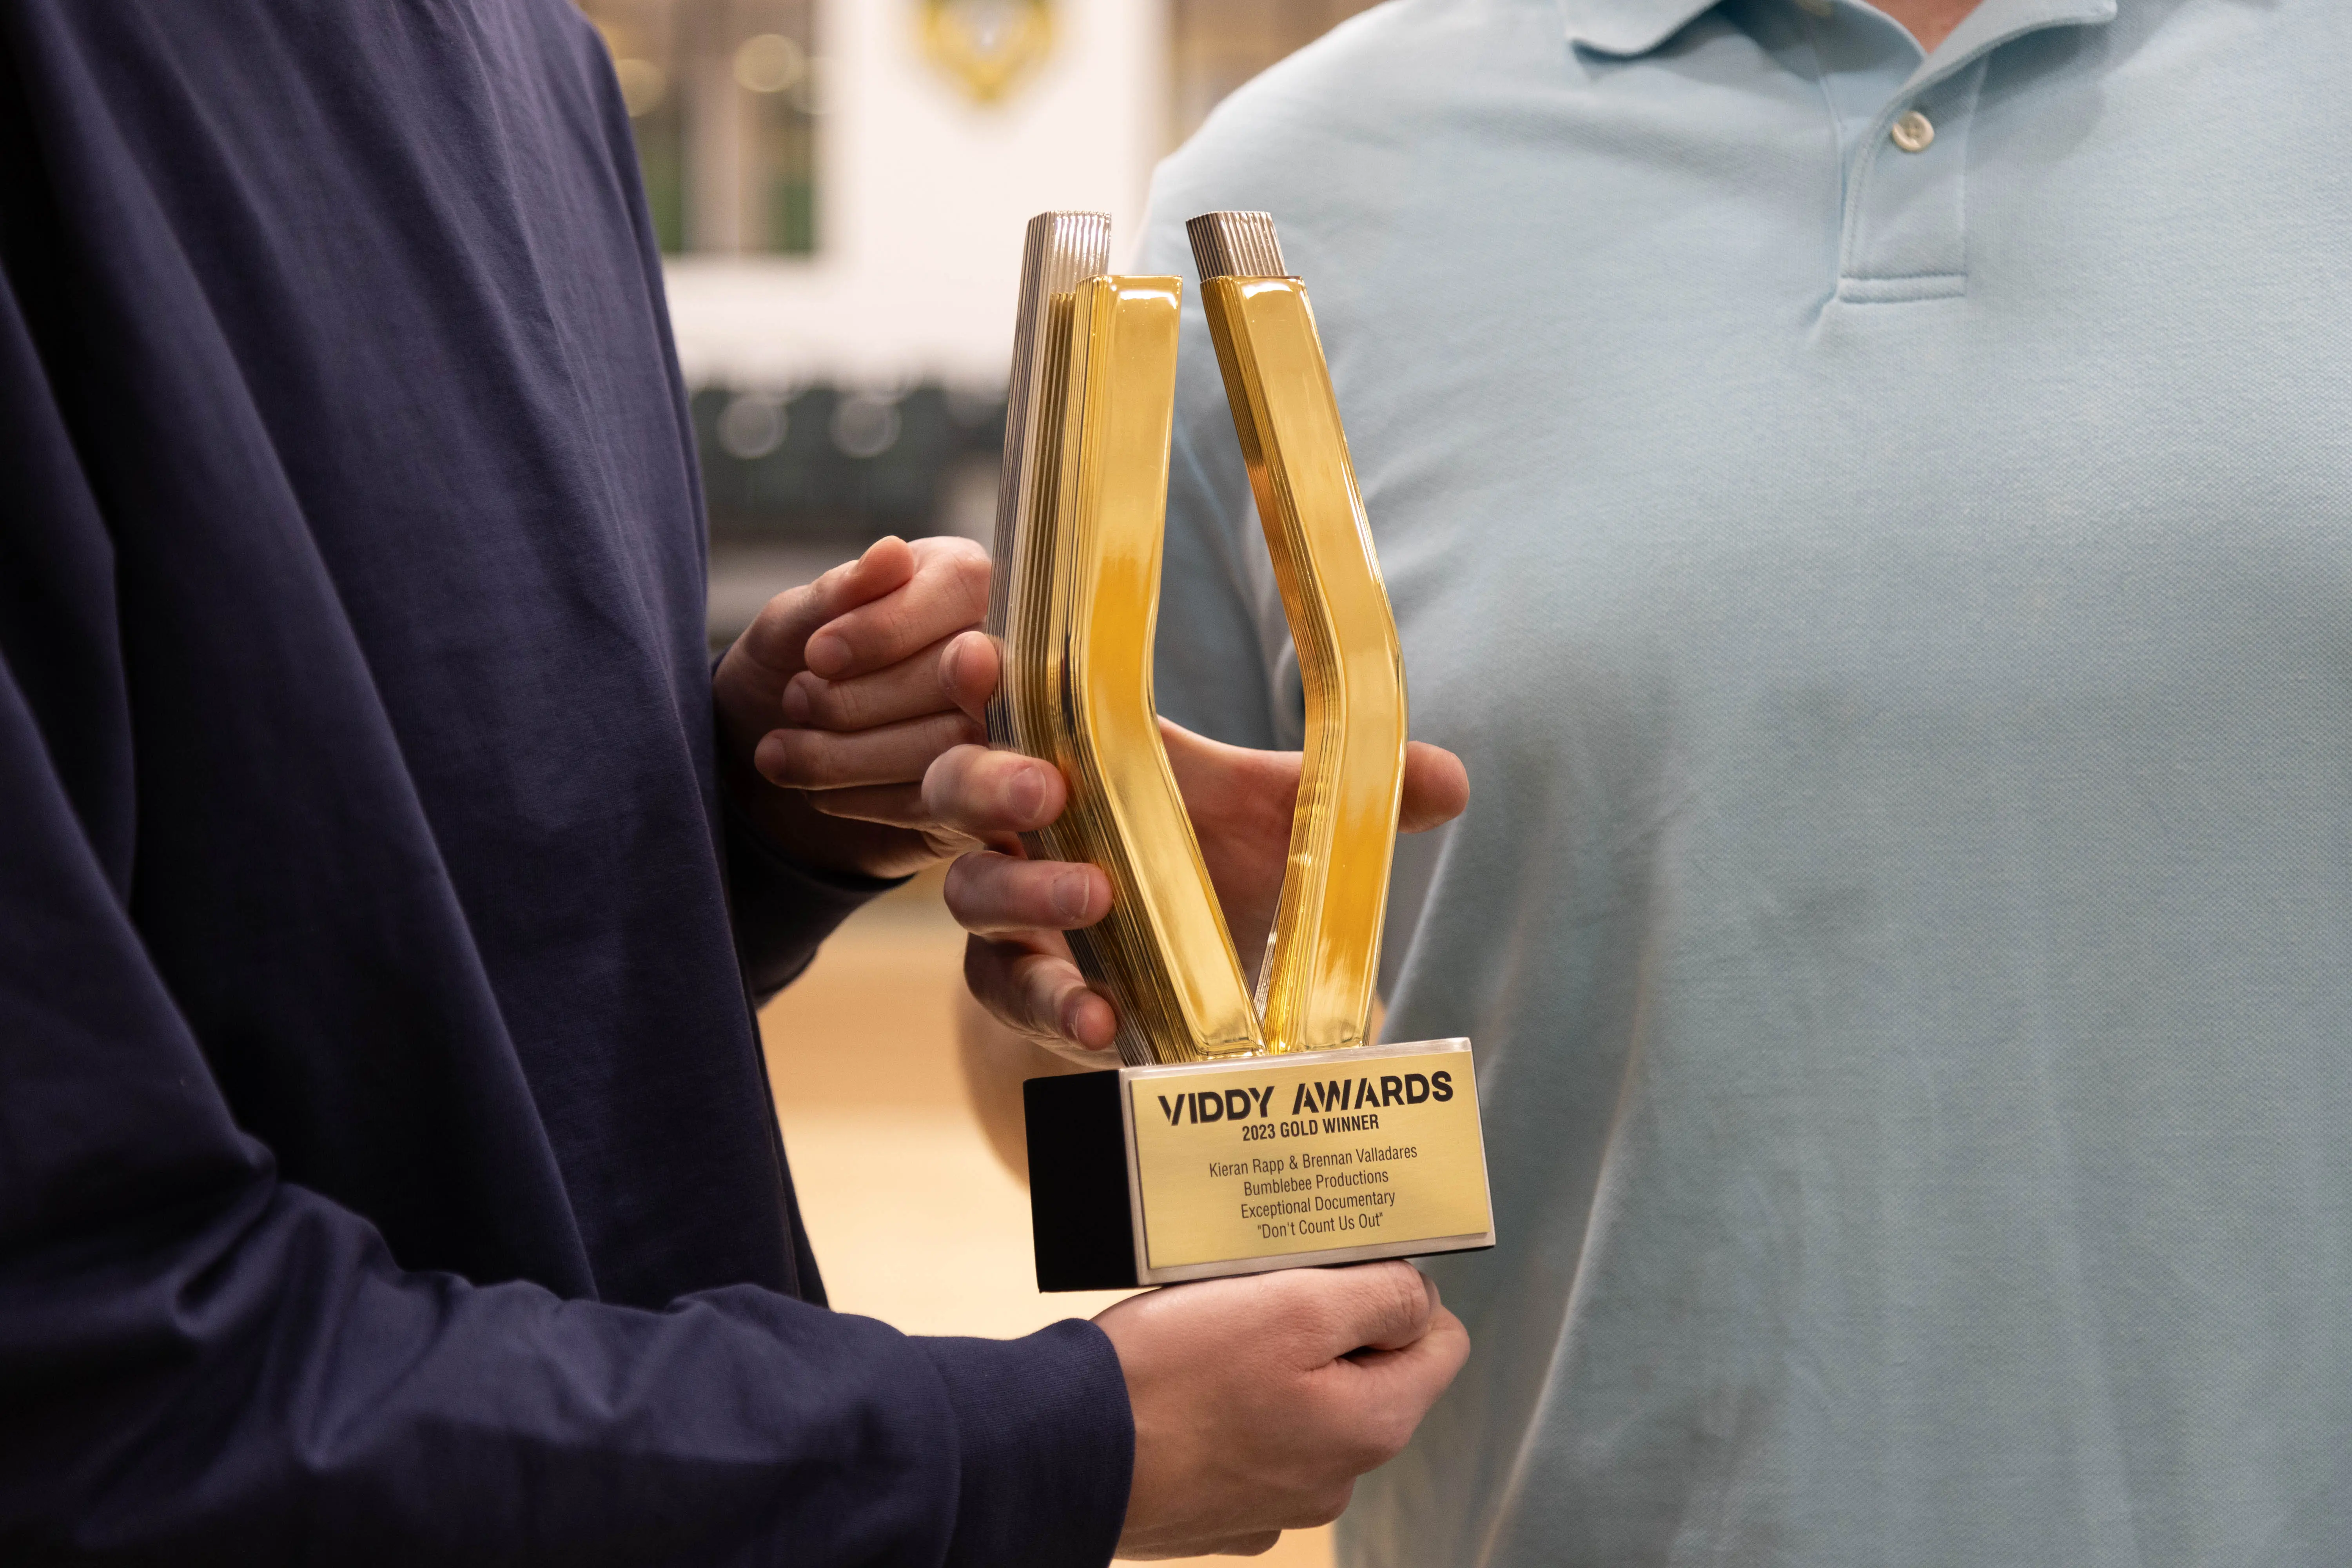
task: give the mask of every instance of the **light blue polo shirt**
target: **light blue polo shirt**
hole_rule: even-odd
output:
[[[1475,789],[1466,817],[1404,858],[1391,921],[1390,1038],[1468,1035],[1477,1043],[1500,1247],[1432,1267],[1477,1349],[1405,1457],[1363,1482],[1341,1534],[1350,1564],[2032,1565],[2352,1564],[2352,5],[2344,0],[1989,0],[1935,56],[1854,0],[1424,0],[1375,10],[1240,91],[1159,174],[1143,269],[1192,275],[1180,222],[1209,208],[1269,208],[1316,307],[1408,658],[1415,733],[1464,754]],[[1208,342],[1195,314],[1184,350],[1158,690],[1172,717],[1253,744],[1297,744],[1297,678]]]

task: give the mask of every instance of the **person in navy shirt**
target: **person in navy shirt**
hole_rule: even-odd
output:
[[[595,34],[563,0],[19,0],[0,12],[0,1561],[1080,1564],[1112,1552],[1253,1548],[1343,1505],[1351,1477],[1392,1454],[1466,1352],[1459,1327],[1404,1265],[1185,1287],[1013,1342],[915,1338],[824,1310],[766,1085],[752,1011],[863,899],[1035,804],[923,777],[933,757],[971,736],[981,669],[942,657],[984,599],[986,563],[965,547],[892,542],[773,605],[713,674],[703,642],[704,552],[695,455],[624,109]]]

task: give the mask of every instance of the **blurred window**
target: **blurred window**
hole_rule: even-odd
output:
[[[820,80],[813,0],[578,0],[606,41],[635,130],[646,190],[659,243],[665,251],[807,255],[815,251],[815,157]]]
[[[1314,40],[1339,23],[1368,8],[1378,0],[1171,0],[1171,143],[1188,138],[1224,96],[1281,58]]]

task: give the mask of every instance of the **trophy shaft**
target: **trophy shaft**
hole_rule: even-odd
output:
[[[1099,278],[1082,285],[1073,310],[1070,407],[1075,417],[1064,519],[1071,556],[1069,615],[1060,679],[1075,794],[1092,848],[1119,859],[1111,934],[1123,949],[1114,970],[1150,966],[1165,979],[1162,986],[1126,985],[1143,1010],[1153,1060],[1186,1060],[1254,1050],[1261,1044],[1252,1001],[1160,740],[1150,680],[1182,287],[1175,278]]]
[[[1059,818],[1026,840],[1034,855],[1100,865],[1112,882],[1113,906],[1103,921],[1068,935],[1078,968],[1115,1003],[1121,1058],[1131,1063],[1187,1061],[1254,1051],[1262,1045],[1253,1004],[1160,741],[1152,699],[1151,670],[1181,289],[1175,278],[1092,278],[1077,281],[1043,307],[1025,416],[1034,430],[1004,622],[1006,732],[1015,748],[1055,763],[1068,784],[1069,801]]]
[[[1216,277],[1203,283],[1204,303],[1244,456],[1299,658],[1306,704],[1304,781],[1295,813],[1287,876],[1262,982],[1262,1026],[1269,1050],[1322,1049],[1363,1043],[1368,1032],[1402,785],[1408,713],[1401,648],[1306,291],[1297,279]]]
[[[1017,747],[1013,610],[1023,584],[1035,582],[1052,544],[1040,526],[1055,492],[1062,420],[1058,400],[1065,380],[1059,360],[1067,351],[1066,314],[1071,292],[1081,280],[1107,270],[1109,238],[1109,215],[1097,212],[1050,212],[1035,216],[1027,226],[1008,386],[1007,420],[992,552],[994,565],[986,630],[998,645],[1004,675],[987,711],[992,743]],[[1056,331],[1057,310],[1065,324]]]

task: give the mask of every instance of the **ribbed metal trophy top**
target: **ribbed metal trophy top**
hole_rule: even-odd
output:
[[[1202,283],[1217,278],[1276,278],[1287,276],[1272,216],[1266,212],[1227,211],[1206,214],[1191,219],[1185,227]]]
[[[987,630],[1000,638],[1005,634],[1010,591],[1039,437],[1033,405],[1039,379],[1038,363],[1048,350],[1051,334],[1045,328],[1055,294],[1066,296],[1085,279],[1108,272],[1110,215],[1100,212],[1062,211],[1039,214],[1027,225],[1013,356],[1008,375],[1006,435],[994,534],[992,585]],[[997,713],[992,706],[992,739],[1000,744],[1009,743],[1009,735],[998,733]]]

